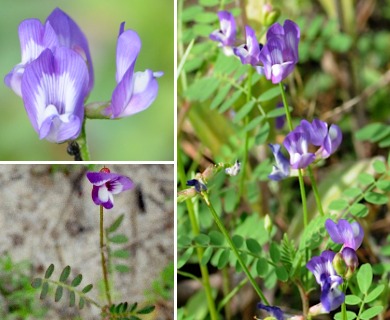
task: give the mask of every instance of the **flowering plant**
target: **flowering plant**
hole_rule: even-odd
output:
[[[162,76],[164,72],[154,72],[148,69],[142,72],[135,72],[135,63],[141,48],[141,41],[135,30],[124,30],[124,22],[121,24],[117,44],[117,69],[116,74],[117,86],[112,89],[112,95],[110,101],[86,103],[93,88],[95,80],[95,74],[90,51],[86,35],[71,17],[60,9],[56,7],[43,24],[38,19],[26,19],[19,24],[19,36],[22,56],[21,61],[5,76],[4,81],[6,85],[22,98],[26,112],[33,127],[40,139],[44,139],[56,143],[69,142],[68,154],[75,156],[75,160],[90,160],[86,139],[86,119],[110,119],[127,117],[147,109],[156,99],[158,91],[158,85],[157,78]]]
[[[382,210],[388,211],[389,190],[383,181],[390,175],[388,150],[380,149],[381,157],[356,160],[363,136],[374,143],[382,138],[374,125],[357,132],[348,125],[356,119],[350,103],[359,97],[344,100],[347,91],[338,81],[343,70],[347,80],[353,82],[363,74],[353,68],[346,70],[338,59],[332,60],[334,83],[325,90],[317,80],[329,77],[328,58],[339,56],[342,40],[334,47],[320,42],[329,28],[340,35],[332,26],[330,17],[321,17],[315,29],[310,18],[316,7],[308,5],[309,12],[301,13],[295,5],[277,9],[274,1],[249,1],[237,8],[232,1],[219,1],[219,8],[184,5],[179,12],[181,37],[179,41],[178,154],[178,295],[180,299],[179,319],[259,319],[309,319],[321,314],[332,319],[367,319],[383,315],[388,306],[377,266],[368,249],[387,242],[384,232],[372,242],[371,208],[373,203],[377,214]],[[208,43],[201,31],[209,30],[215,35],[217,24],[235,26],[235,44],[226,44],[213,36]],[[342,54],[356,53],[355,46]],[[374,221],[385,221],[376,214]],[[215,11],[224,12],[224,19]],[[193,272],[195,262],[199,271]],[[240,166],[232,165],[237,159]],[[377,252],[376,258],[385,256]]]

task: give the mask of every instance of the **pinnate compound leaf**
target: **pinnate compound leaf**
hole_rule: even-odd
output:
[[[352,215],[359,217],[365,217],[369,212],[368,208],[363,204],[359,203],[355,203],[350,207],[350,211]]]
[[[240,109],[235,115],[234,119],[233,120],[234,123],[237,123],[250,113],[253,108],[255,104],[255,101],[253,100],[251,100],[248,102],[243,106]]]
[[[361,298],[355,295],[354,295],[350,294],[352,295],[347,295],[345,298],[345,303],[348,305],[356,305],[360,304],[362,300],[361,299]]]
[[[383,306],[374,306],[364,311],[360,316],[361,319],[366,320],[375,318],[378,314],[382,312],[383,308]]]
[[[286,269],[282,266],[277,266],[275,269],[276,275],[279,281],[286,282],[288,279],[288,273]]]
[[[369,303],[375,300],[383,291],[385,287],[384,284],[381,284],[378,286],[369,293],[365,299],[365,302],[368,303]]]
[[[70,266],[66,266],[63,270],[60,276],[59,281],[61,282],[65,282],[67,280],[69,276],[71,271],[71,267]]]
[[[50,278],[53,273],[54,269],[54,265],[52,264],[50,264],[50,265],[47,269],[45,273],[45,277],[44,275],[45,279],[46,279]]]
[[[44,299],[47,295],[49,287],[48,283],[46,282],[44,282],[42,286],[40,295],[40,299]]]
[[[137,311],[137,314],[148,314],[154,311],[155,307],[156,306],[151,305],[146,307],[145,307]]]
[[[115,231],[119,228],[122,223],[124,218],[124,214],[122,214],[107,228],[107,232],[110,233],[114,232]]]
[[[86,286],[82,289],[83,294],[84,293],[88,293],[86,292],[92,291],[90,290],[94,287],[92,286],[94,285],[90,284]]]
[[[63,287],[59,285],[56,290],[55,295],[55,302],[57,302],[61,300],[63,293]]]
[[[80,274],[79,274],[72,280],[71,285],[72,287],[76,287],[77,286],[81,283],[82,279],[82,275]]]
[[[375,171],[379,174],[385,173],[386,171],[386,166],[384,162],[377,159],[373,163],[373,167]]]
[[[36,289],[41,287],[42,283],[42,279],[40,278],[37,278],[33,279],[33,280],[31,284],[32,287]]]
[[[368,290],[371,285],[373,276],[372,269],[371,265],[367,263],[361,266],[357,274],[357,280],[359,288],[361,292],[367,294]]]
[[[280,259],[280,253],[278,245],[274,242],[272,242],[270,246],[270,255],[273,262],[277,263]]]

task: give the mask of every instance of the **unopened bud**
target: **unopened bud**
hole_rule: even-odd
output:
[[[267,232],[270,233],[271,233],[273,225],[272,221],[269,215],[267,214],[266,213],[264,220],[264,226]]]
[[[189,189],[185,189],[178,192],[177,198],[177,202],[180,203],[186,201],[188,199],[192,198],[197,195],[197,190],[196,192],[195,188],[187,188]]]
[[[270,26],[276,22],[280,15],[280,10],[276,8],[275,9],[267,10],[263,11],[262,18],[262,24],[267,27]]]
[[[343,257],[341,253],[337,253],[334,258],[332,263],[335,270],[340,276],[344,276],[345,272],[346,274],[347,267],[344,261]]]
[[[357,268],[359,263],[358,260],[355,250],[351,248],[347,247],[344,247],[341,253],[344,262],[345,262],[347,269],[345,276],[346,279],[350,279],[354,273]]]
[[[110,173],[110,169],[106,167],[104,167],[99,171],[105,173]]]

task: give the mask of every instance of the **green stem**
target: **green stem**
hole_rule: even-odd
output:
[[[298,173],[298,177],[299,181],[303,213],[303,222],[304,230],[305,230],[308,224],[308,218],[307,205],[306,194],[303,177],[303,170],[299,168]],[[283,102],[284,107],[285,109],[287,122],[288,124],[290,133],[293,129],[292,121],[290,111],[288,106],[286,97],[282,82],[280,82],[279,85]],[[307,247],[305,250],[305,265],[308,260],[309,256],[309,251]]]
[[[260,298],[267,306],[269,303],[259,287],[243,261],[241,257],[228,232],[224,226],[222,222],[218,216],[208,197],[207,193],[203,192],[202,191],[201,195],[209,209],[217,225],[227,241],[231,249],[236,257],[247,277],[250,282]]]
[[[199,265],[202,277],[202,282],[205,292],[211,320],[218,320],[218,315],[212,293],[212,289],[210,283],[209,275],[208,270],[206,266],[201,264],[202,259],[204,251],[202,247],[197,247],[196,250]],[[200,229],[196,217],[192,201],[189,198],[186,202],[187,208],[192,230],[194,237],[200,233]],[[186,186],[186,177],[183,166],[180,152],[178,149],[177,154],[177,165],[178,175],[181,181],[181,185]]]
[[[243,194],[244,190],[244,186],[246,175],[246,171],[248,162],[249,134],[248,130],[245,134],[244,149],[244,155],[242,163],[242,170],[240,179],[239,198],[237,199],[240,199]],[[248,103],[251,99],[251,91],[252,83],[251,85],[252,79],[252,68],[250,68],[250,71],[248,72],[247,89],[246,93],[247,92],[246,100]],[[245,119],[245,127],[248,123],[248,116],[246,116]]]
[[[240,282],[229,294],[225,295],[225,296],[219,304],[218,306],[218,310],[220,310],[233,298],[244,285],[248,282],[248,278],[244,278],[244,279],[240,281]]]
[[[104,278],[105,292],[108,303],[110,307],[112,304],[108,279],[107,265],[104,253],[104,238],[103,217],[103,207],[104,206],[100,205],[100,243],[101,261],[103,276]]]
[[[81,131],[79,136],[76,140],[76,141],[79,146],[82,160],[84,161],[88,161],[90,160],[90,156],[87,143],[86,136],[86,119],[84,119]]]
[[[342,320],[347,320],[347,313],[345,301],[342,304],[341,310],[342,314]],[[343,292],[345,296],[346,293],[347,285],[349,284],[345,283],[343,286]]]
[[[310,165],[308,167],[308,171],[311,182],[314,195],[317,206],[318,209],[321,216],[324,216],[324,212],[323,210],[321,201],[319,193],[317,186],[316,180],[314,176],[313,171]]]

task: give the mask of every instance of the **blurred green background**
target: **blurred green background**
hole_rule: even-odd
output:
[[[145,111],[130,117],[117,120],[87,120],[87,138],[92,160],[174,161],[174,0],[117,0],[113,1],[95,0],[72,1],[68,0],[29,0],[24,1],[0,0],[0,38],[2,44],[0,48],[0,74],[2,79],[14,66],[21,61],[18,26],[22,20],[30,18],[39,18],[43,23],[54,8],[59,7],[69,15],[80,27],[88,39],[95,72],[95,85],[87,102],[110,100],[112,92],[115,87],[115,60],[117,37],[120,23],[126,20],[126,29],[132,29],[138,32],[142,41],[142,46],[134,71],[143,71],[147,68],[164,72],[164,76],[158,79],[159,91],[157,98],[150,108]],[[74,160],[66,153],[67,143],[57,145],[40,139],[30,124],[22,100],[9,89],[2,80],[0,87],[1,114],[0,121],[0,160]]]

